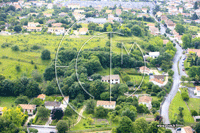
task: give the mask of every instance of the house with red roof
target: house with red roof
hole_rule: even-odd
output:
[[[200,96],[200,86],[196,86],[194,92],[195,95]]]
[[[108,109],[115,109],[116,103],[116,101],[106,101],[98,100],[97,103],[97,107],[101,106]]]

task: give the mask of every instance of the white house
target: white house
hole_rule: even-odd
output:
[[[149,57],[153,58],[157,58],[160,54],[160,52],[149,52]]]
[[[195,94],[198,96],[200,96],[200,86],[196,86],[194,91],[194,95]]]
[[[193,133],[193,131],[191,127],[190,126],[186,126],[186,127],[181,128],[181,133]]]
[[[69,96],[66,96],[63,100],[61,106],[60,104],[60,108],[62,108],[62,110],[65,110],[69,102]]]
[[[151,101],[152,103],[152,98],[148,96],[143,96],[139,97],[139,102],[138,100],[139,104],[143,104],[147,106],[149,110],[152,108]]]
[[[35,27],[39,25],[38,21],[37,23],[32,22],[28,22],[28,27]]]
[[[61,102],[53,101],[45,101],[45,108],[49,109],[50,110],[54,109],[55,108],[61,108],[60,105],[61,107]]]
[[[50,3],[47,5],[47,9],[53,9],[53,5],[54,4]]]
[[[119,75],[108,75],[106,76],[102,76],[101,82],[102,81],[103,82],[107,82],[112,84],[116,84],[120,83],[120,79]]]
[[[27,31],[34,32],[34,31],[38,32],[42,31],[42,27],[27,27]]]
[[[108,109],[115,109],[116,103],[116,101],[104,101],[98,100],[97,103],[97,107],[101,106]]]
[[[23,109],[23,113],[25,113],[27,110],[28,114],[29,115],[33,115],[33,111],[36,109],[36,105],[26,104],[19,104],[19,106]]]
[[[60,35],[65,33],[65,31],[64,27],[49,27],[47,32],[50,33],[55,33],[56,35]]]

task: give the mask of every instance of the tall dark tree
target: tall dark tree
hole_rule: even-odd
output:
[[[194,9],[198,9],[198,5],[197,0],[194,4]]]
[[[51,113],[51,116],[52,120],[58,120],[62,119],[62,118],[64,115],[64,113],[62,109],[60,108],[55,108],[57,109],[53,109]]]
[[[41,58],[43,60],[47,60],[51,59],[51,54],[49,50],[46,49],[42,51]]]

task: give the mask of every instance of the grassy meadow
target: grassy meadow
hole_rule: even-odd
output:
[[[190,113],[190,111],[187,106],[185,102],[183,100],[181,96],[181,93],[179,92],[177,92],[176,96],[174,98],[171,103],[169,107],[169,118],[170,120],[174,120],[177,119],[177,115],[179,114],[179,107],[183,107],[184,108],[183,113],[183,118],[185,123],[194,123],[194,120]]]
[[[34,32],[30,34],[4,36],[0,36],[0,45],[4,44],[9,42],[10,46],[4,48],[0,47],[0,59],[1,57],[0,64],[0,74],[2,74],[7,78],[11,79],[15,79],[23,75],[30,77],[32,72],[35,68],[36,65],[38,70],[38,71],[42,73],[43,73],[46,67],[51,61],[45,61],[41,59],[41,54],[42,50],[47,49],[51,51],[51,59],[55,58],[56,51],[61,40],[62,36],[58,36],[46,34],[42,35],[44,34],[34,33]],[[109,47],[105,45],[108,40],[109,42],[109,40],[106,34],[103,34],[97,37],[91,38],[93,36],[82,35],[84,36],[74,36],[76,37],[69,36],[65,36],[61,45],[61,47],[68,49],[76,48],[79,52],[79,50],[90,49],[96,47]],[[122,52],[120,48],[116,48],[117,42],[123,42],[128,52],[131,47],[132,47],[131,42],[136,41],[136,42],[145,43],[140,38],[134,37],[123,37],[115,35],[112,39],[112,50],[114,53],[118,53],[118,54]],[[19,51],[14,51],[10,48],[15,45],[19,45]],[[19,72],[16,71],[16,67],[18,64],[21,68],[21,71]],[[102,71],[103,74],[107,74],[108,70]],[[126,54],[126,52],[124,48],[122,53]],[[92,40],[86,41],[89,39],[91,39]],[[142,58],[142,53],[141,56]]]

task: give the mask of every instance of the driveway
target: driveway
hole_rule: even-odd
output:
[[[200,96],[196,96],[194,93],[195,88],[188,88],[189,97],[192,98],[196,98],[200,99]]]

